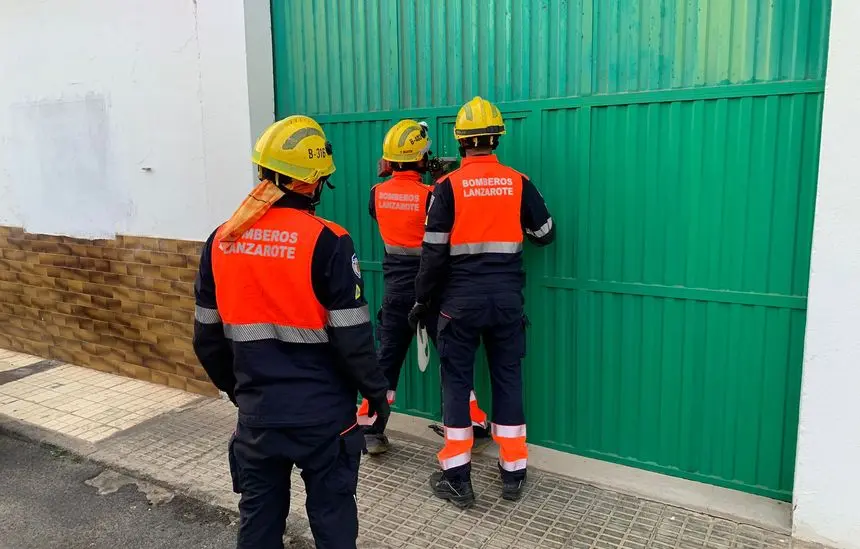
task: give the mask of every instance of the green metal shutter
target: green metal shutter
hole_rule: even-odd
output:
[[[503,161],[530,175],[542,191],[558,224],[558,240],[552,248],[527,251],[527,311],[531,319],[525,370],[530,441],[553,448],[787,500],[791,499],[804,327],[830,3],[816,0],[533,0],[274,0],[272,6],[278,116],[299,112],[317,116],[335,147],[337,189],[324,195],[323,213],[348,227],[362,259],[372,306],[380,304],[382,244],[365,209],[383,136],[392,123],[406,116],[428,120],[437,153],[456,155],[451,125],[458,106],[478,93],[499,104],[509,128],[498,153]],[[412,414],[437,418],[439,408],[438,372],[419,373],[412,358],[398,392],[398,406]],[[478,394],[490,410],[488,377],[483,359],[478,364]]]

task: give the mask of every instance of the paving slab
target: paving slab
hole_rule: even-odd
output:
[[[394,435],[394,450],[381,457],[363,456],[358,497],[361,526],[360,542],[363,546],[392,548],[495,547],[597,548],[745,549],[788,548],[791,540],[788,536],[581,483],[567,477],[531,470],[524,498],[515,504],[502,499],[496,464],[489,458],[478,457],[474,465],[473,482],[479,501],[473,509],[462,511],[430,495],[427,479],[436,466],[434,447]],[[105,440],[91,457],[108,463],[133,464],[136,471],[172,484],[225,508],[235,508],[237,496],[231,492],[225,443],[236,422],[235,409],[227,402],[203,398],[199,403],[149,420]],[[292,531],[310,538],[304,511],[304,488],[298,472],[294,470]]]
[[[363,456],[357,498],[360,516],[360,548],[530,548],[621,549],[779,549],[792,547],[789,535],[599,487],[564,476],[531,468],[523,500],[516,502],[503,501],[496,462],[490,455],[476,455],[473,466],[473,483],[478,499],[475,508],[461,511],[431,495],[427,478],[436,468],[436,446],[424,440],[392,433],[393,450],[381,457]],[[230,402],[187,394],[155,385],[64,364],[0,386],[0,413],[39,429],[61,435],[58,440],[83,441],[89,458],[166,484],[195,497],[234,511],[239,497],[231,491],[226,451],[228,438],[236,424],[236,410]],[[297,470],[293,472],[293,506],[287,535],[306,540],[311,538],[304,510],[304,487]],[[110,431],[93,433],[92,422]]]
[[[148,419],[198,400],[201,397],[183,391],[85,368],[42,360],[34,361],[26,357],[15,357],[14,362],[0,361],[0,376],[0,414],[43,427],[90,442],[97,442]],[[9,364],[20,366],[10,369]]]

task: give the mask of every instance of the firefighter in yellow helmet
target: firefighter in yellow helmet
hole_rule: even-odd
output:
[[[454,130],[463,158],[461,166],[440,180],[433,191],[422,247],[420,268],[416,281],[416,302],[410,315],[412,324],[422,319],[430,323],[428,303],[441,303],[438,319],[438,345],[442,370],[445,443],[438,455],[441,471],[430,477],[434,495],[466,508],[476,501],[470,479],[472,436],[470,401],[475,353],[481,340],[486,348],[492,387],[492,434],[500,449],[499,466],[505,499],[519,499],[526,477],[526,425],[523,404],[521,362],[525,352],[525,321],[522,292],[524,281],[522,254],[524,236],[541,247],[554,240],[554,225],[540,193],[526,176],[500,163],[494,152],[506,130],[499,108],[477,96],[459,109]]]
[[[415,301],[415,278],[418,272],[426,213],[433,187],[423,184],[423,176],[428,170],[431,141],[425,123],[407,119],[398,122],[386,133],[382,146],[382,157],[386,172],[390,170],[393,177],[371,188],[369,211],[372,218],[377,221],[385,250],[383,261],[384,293],[377,323],[378,357],[389,384],[388,401],[393,404],[401,370],[415,334],[408,321],[408,314]],[[391,446],[382,426],[376,424],[367,415],[369,403],[365,401],[359,409],[358,423],[365,426],[365,438],[368,451],[371,455],[382,454]],[[479,407],[472,392],[471,413],[472,423],[479,438],[488,438],[486,415]],[[435,342],[436,322],[430,321],[426,327],[431,340]]]
[[[290,473],[294,465],[301,469],[307,492],[307,514],[318,548],[355,548],[358,529],[355,493],[364,438],[356,423],[355,404],[358,392],[369,402],[371,415],[384,426],[389,413],[386,380],[376,360],[360,268],[349,234],[336,224],[313,215],[323,187],[335,169],[331,148],[320,125],[307,116],[291,116],[272,125],[259,139],[252,154],[261,181],[231,218],[210,236],[203,248],[195,289],[194,347],[198,358],[213,382],[238,406],[238,423],[228,449],[234,490],[241,494],[238,549],[280,549],[289,510]]]

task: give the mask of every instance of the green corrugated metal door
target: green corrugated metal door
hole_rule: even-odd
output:
[[[504,161],[529,174],[542,190],[557,221],[558,239],[553,248],[527,251],[527,311],[532,321],[525,370],[530,441],[554,448],[784,499],[791,499],[806,297],[830,4],[826,1],[718,0],[364,0],[276,1],[272,3],[278,116],[299,112],[318,116],[335,147],[337,189],[325,196],[324,214],[344,224],[353,235],[364,263],[372,305],[380,303],[382,245],[365,210],[384,133],[398,118],[413,117],[429,121],[438,153],[457,154],[450,130],[458,105],[478,93],[498,103],[509,129],[499,152]],[[413,413],[434,418],[439,412],[438,374],[419,374],[413,361],[399,390],[399,404]],[[486,375],[479,366],[479,393],[487,402]]]

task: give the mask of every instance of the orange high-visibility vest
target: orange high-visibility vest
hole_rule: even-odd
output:
[[[450,252],[451,256],[485,253],[516,253],[522,251],[523,235],[521,223],[522,183],[524,176],[515,170],[499,163],[495,155],[465,157],[459,169],[448,175],[454,198],[454,223],[450,236]]]
[[[250,341],[262,339],[275,339],[292,343],[324,343],[329,340],[326,330],[327,312],[314,293],[311,277],[311,265],[314,248],[321,233],[327,226],[340,235],[346,232],[335,224],[318,218],[306,212],[290,208],[272,208],[235,242],[221,242],[219,231],[214,240],[212,250],[212,261],[218,310],[224,324],[225,336],[235,341]]]
[[[374,187],[374,206],[380,231],[387,254],[420,256],[424,232],[425,212],[428,196],[432,191],[432,187],[425,185],[421,182],[421,175],[417,172],[395,172],[392,178]]]

